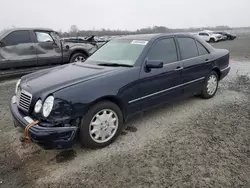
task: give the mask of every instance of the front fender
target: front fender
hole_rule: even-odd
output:
[[[77,51],[84,51],[87,56],[88,54],[88,56],[95,52],[98,48],[98,47],[91,44],[75,44],[73,45],[69,45],[69,54],[71,55]]]
[[[57,104],[58,106],[53,114],[56,118],[56,113],[62,116],[67,116],[71,118],[75,118],[83,115],[87,112],[89,108],[94,102],[102,99],[113,98],[118,100],[126,109],[127,102],[138,95],[138,82],[137,82],[139,75],[140,67],[135,67],[133,68],[128,68],[122,69],[114,74],[108,75],[84,82],[67,87],[54,93],[55,100],[59,102]]]

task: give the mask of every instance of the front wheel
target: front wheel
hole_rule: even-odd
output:
[[[208,99],[213,97],[216,94],[218,86],[218,74],[214,71],[212,71],[206,78],[204,86],[202,92],[201,96],[204,98]]]
[[[107,101],[102,101],[95,104],[90,108],[88,112],[83,118],[80,128],[80,138],[81,142],[85,147],[94,149],[95,148],[101,148],[106,146],[113,142],[118,136],[120,133],[122,129],[123,125],[123,116],[121,111],[119,107],[115,104],[111,102]]]

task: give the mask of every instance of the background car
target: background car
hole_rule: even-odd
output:
[[[237,36],[233,34],[231,34],[227,32],[223,31],[218,31],[220,32],[215,32],[216,34],[220,34],[224,36],[226,39],[227,40],[233,40],[237,38]]]
[[[8,30],[2,31],[0,34],[0,76],[5,75],[23,72],[26,70],[26,73],[36,70],[44,68],[67,63],[72,62],[84,62],[86,59],[88,57],[98,49],[102,45],[97,45],[98,43],[94,41],[86,39],[86,40],[67,39],[62,40],[58,34],[58,33],[50,29],[38,28],[16,28]]]
[[[212,31],[206,30],[199,32],[197,35],[203,39],[207,42],[208,42],[212,43],[217,42],[221,40],[223,40],[223,36],[221,34],[217,34]]]

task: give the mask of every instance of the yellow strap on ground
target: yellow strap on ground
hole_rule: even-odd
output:
[[[29,140],[31,143],[31,137],[30,137],[28,132],[31,127],[36,125],[40,122],[39,121],[35,121],[30,123],[25,127],[24,136],[25,134],[25,140]]]

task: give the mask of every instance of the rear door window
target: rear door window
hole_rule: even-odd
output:
[[[25,30],[21,30],[23,31],[14,31],[5,37],[2,41],[6,46],[11,46],[15,45],[28,43],[32,43],[32,39],[31,38],[30,33],[27,29],[27,31]]]
[[[151,60],[163,60],[163,61],[165,64],[173,62],[175,62],[178,60],[176,46],[173,38],[166,38],[168,39],[164,39],[158,40],[150,50],[148,54],[148,59]]]
[[[181,38],[177,38],[178,43],[179,45],[181,57],[182,60],[191,58],[199,56],[198,51],[195,40],[191,38],[185,37],[179,37]]]

